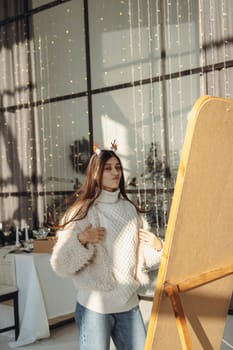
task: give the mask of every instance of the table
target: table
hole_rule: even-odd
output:
[[[19,305],[20,333],[18,339],[9,343],[10,348],[14,348],[32,343],[39,339],[45,338],[50,336],[49,321],[58,317],[74,313],[76,304],[76,292],[71,278],[62,278],[56,275],[51,268],[50,263],[50,254],[40,253],[22,253],[18,254],[14,254],[17,285],[19,289]]]

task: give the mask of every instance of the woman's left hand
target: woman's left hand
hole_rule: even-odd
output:
[[[140,229],[139,232],[139,240],[143,243],[159,251],[163,248],[163,244],[161,240],[153,233],[145,230],[144,229]]]

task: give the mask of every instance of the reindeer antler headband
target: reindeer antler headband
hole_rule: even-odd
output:
[[[98,145],[98,144],[94,142],[93,148],[94,154],[95,152],[98,156],[100,154],[101,150]],[[116,152],[118,147],[115,138],[113,142],[111,142],[111,145],[110,150],[111,150],[115,152]]]

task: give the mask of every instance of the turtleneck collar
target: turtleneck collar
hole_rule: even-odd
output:
[[[102,190],[99,196],[96,200],[96,203],[116,203],[119,198],[120,189],[117,190],[113,192],[108,191],[104,190]]]

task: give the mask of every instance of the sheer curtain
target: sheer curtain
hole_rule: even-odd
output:
[[[20,0],[8,1],[0,2],[0,41],[0,73],[1,77],[0,84],[0,159],[1,163],[0,170],[0,222],[2,222],[4,231],[8,231],[11,226],[18,226],[22,228],[26,225],[33,227],[38,227],[43,221],[43,204],[39,195],[41,188],[41,168],[39,148],[39,130],[36,109],[32,104],[35,86],[33,62],[31,55],[33,51],[33,43],[28,33],[30,32],[29,23],[27,17],[15,20],[14,17],[24,13],[26,9],[24,7],[25,2]],[[11,18],[6,23],[5,18]]]

